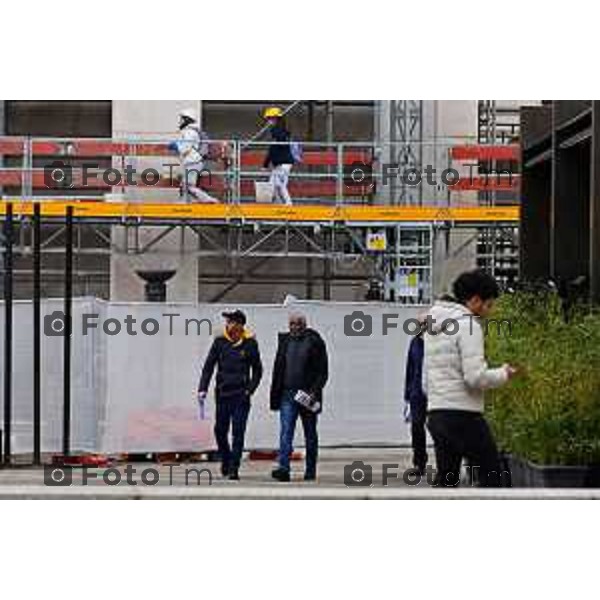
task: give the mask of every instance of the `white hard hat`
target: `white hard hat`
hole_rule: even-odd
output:
[[[284,299],[283,303],[283,307],[289,307],[297,303],[299,299],[295,296],[291,294],[287,294]]]
[[[197,112],[192,109],[184,109],[180,111],[179,116],[181,118],[185,118],[195,122],[199,121],[196,113]]]

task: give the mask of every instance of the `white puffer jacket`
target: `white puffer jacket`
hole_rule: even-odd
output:
[[[484,339],[482,327],[477,317],[464,306],[455,302],[445,301],[437,301],[429,312],[431,320],[424,338],[425,342],[423,377],[423,385],[428,397],[428,410],[448,409],[484,412],[484,389],[501,386],[508,381],[507,365],[493,369],[488,368],[484,353]]]

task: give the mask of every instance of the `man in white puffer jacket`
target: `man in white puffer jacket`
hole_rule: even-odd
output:
[[[505,365],[499,368],[489,368],[484,356],[484,336],[480,319],[488,317],[499,294],[498,285],[492,277],[481,271],[472,271],[461,274],[453,284],[453,298],[448,297],[435,303],[427,316],[423,374],[425,391],[428,397],[428,427],[434,442],[437,466],[437,485],[454,486],[459,482],[461,461],[466,457],[472,469],[477,469],[480,486],[498,487],[501,483],[501,468],[497,448],[489,427],[483,416],[484,406],[484,390],[501,386],[518,373],[518,369]]]

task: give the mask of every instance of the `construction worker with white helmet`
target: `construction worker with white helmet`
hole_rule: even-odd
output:
[[[179,155],[182,168],[182,192],[187,202],[191,200],[214,203],[219,201],[202,190],[199,186],[202,175],[208,173],[204,167],[204,162],[209,152],[209,148],[207,136],[200,128],[197,113],[192,109],[183,109],[178,115],[180,135],[180,140],[174,144]]]
[[[284,114],[280,107],[268,107],[263,113],[264,118],[270,126],[271,137],[275,143],[271,144],[264,162],[264,168],[272,167],[270,181],[273,188],[273,192],[274,200],[283,202],[286,204],[293,204],[287,187],[291,169],[295,161],[291,151],[290,143],[290,133],[286,128],[284,122]]]

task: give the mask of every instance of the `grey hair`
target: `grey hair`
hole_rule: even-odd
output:
[[[302,322],[305,326],[307,322],[307,320],[305,314],[301,312],[297,311],[294,311],[289,313],[288,317],[288,321],[294,320],[298,320]]]

